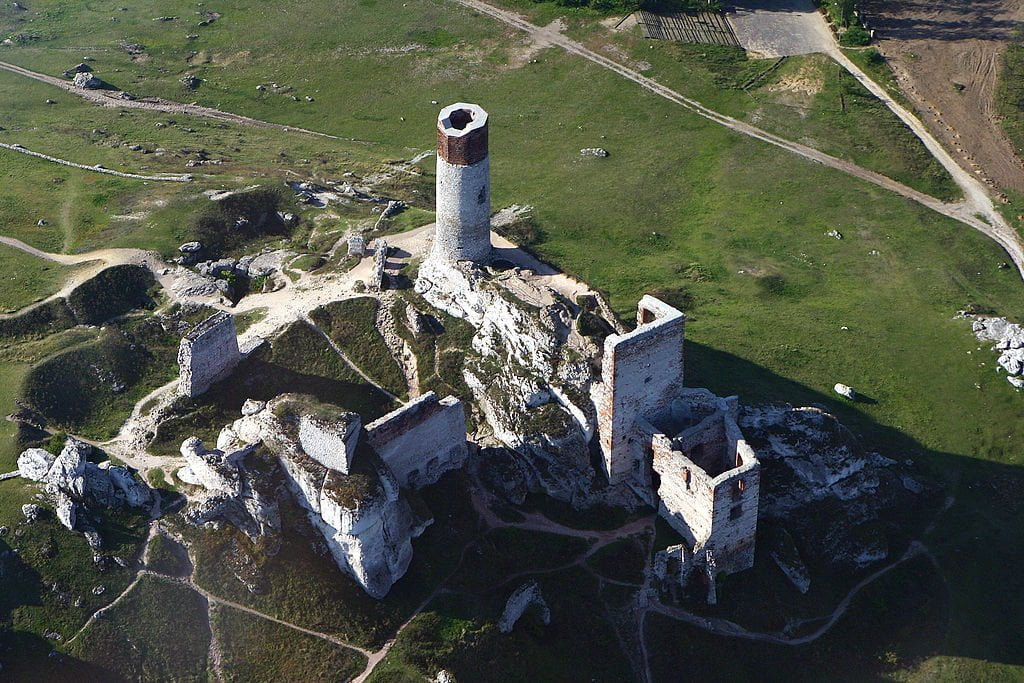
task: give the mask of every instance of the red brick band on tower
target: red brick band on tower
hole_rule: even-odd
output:
[[[437,152],[440,157],[451,164],[466,166],[476,163],[488,156],[488,122],[485,114],[481,123],[477,118],[479,114],[469,107],[452,109],[439,119],[437,131]]]

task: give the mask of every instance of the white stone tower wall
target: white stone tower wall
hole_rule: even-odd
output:
[[[487,262],[491,251],[490,232],[490,172],[489,157],[467,166],[450,163],[438,155],[436,175],[436,224],[434,250],[436,254],[450,261],[466,260],[477,262]]]
[[[435,236],[431,259],[440,263],[453,263],[459,261],[487,263],[491,255],[490,228],[490,170],[488,146],[488,114],[479,105],[459,102],[448,106],[439,112],[437,123],[436,210]]]

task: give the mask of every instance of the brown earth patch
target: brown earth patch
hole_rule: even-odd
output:
[[[915,106],[923,121],[964,167],[995,188],[1024,192],[1024,164],[1001,129],[995,103],[995,95],[1002,64],[1002,56],[1015,28],[1024,17],[1024,6],[1017,0],[910,0],[894,3],[883,0],[865,0],[863,4],[871,27],[876,30],[877,46],[893,68],[900,86]]]

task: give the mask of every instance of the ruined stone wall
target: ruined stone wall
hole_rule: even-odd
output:
[[[439,400],[434,392],[429,392],[367,426],[367,439],[403,487],[416,488],[435,483],[445,472],[462,467],[468,452],[465,425],[465,412],[462,402],[451,396]]]
[[[760,465],[752,448],[745,442],[735,421],[735,401],[720,400],[721,410],[673,439],[659,433],[652,435],[653,468],[660,478],[657,494],[659,499],[659,514],[690,543],[697,555],[709,549],[716,560],[714,571],[736,572],[751,567],[753,563],[759,493]],[[680,449],[680,444],[687,448],[715,449],[729,465],[721,470],[707,471]]]
[[[179,348],[178,357],[180,380],[180,392],[189,397],[194,397],[203,393],[214,383],[228,376],[233,370],[241,358],[238,345],[234,319],[229,313],[219,312],[204,321],[182,338]]]
[[[303,415],[299,421],[299,442],[305,453],[325,467],[345,474],[349,474],[358,442],[358,436],[362,421],[355,413],[347,413],[334,420],[311,415]]]
[[[382,238],[378,238],[374,244],[374,262],[369,281],[367,284],[369,291],[383,291],[387,261],[388,246],[386,241]]]
[[[431,258],[447,261],[466,260],[481,263],[488,262],[491,254],[490,231],[490,171],[488,151],[488,114],[476,104],[456,103],[441,110],[438,119],[438,148],[436,174],[436,226]]]
[[[686,454],[689,459],[712,478],[723,472],[736,466],[735,457],[735,444],[730,442],[726,432],[725,421],[719,413],[703,420],[696,426],[686,430],[672,439],[673,447]]]
[[[673,448],[671,440],[663,434],[657,434],[652,438],[653,468],[660,478],[657,494],[659,513],[687,542],[691,548],[702,543],[711,535],[713,519],[715,492],[714,482],[706,473],[681,452]]]
[[[598,426],[606,473],[611,483],[617,484],[631,477],[640,476],[644,470],[645,445],[636,433],[637,419],[643,417],[652,420],[660,413],[670,411],[674,397],[683,387],[683,348],[685,317],[680,311],[650,296],[644,296],[638,306],[638,327],[632,332],[622,335],[610,335],[605,341],[601,383],[595,386],[593,394],[598,416]]]
[[[760,466],[746,442],[739,442],[740,459],[745,463],[715,479],[714,506],[712,517],[712,533],[704,545],[714,553],[717,570],[732,573],[753,567],[759,496]]]

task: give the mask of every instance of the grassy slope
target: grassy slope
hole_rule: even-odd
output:
[[[0,280],[0,313],[10,313],[42,299],[58,290],[73,270],[0,244],[0,273],[4,273]]]
[[[361,672],[365,665],[365,657],[353,651],[332,644],[321,639],[303,634],[263,619],[257,619],[239,611],[227,608],[218,608],[213,613],[213,627],[217,633],[223,657],[221,670],[229,681],[279,680],[326,681],[347,680]]]
[[[394,395],[402,396],[407,393],[405,378],[375,326],[378,303],[371,297],[359,297],[326,305],[311,312],[310,317],[362,371],[366,373]]]
[[[146,575],[133,590],[102,619],[94,623],[70,648],[70,652],[127,680],[197,680],[205,678],[210,632],[206,617],[206,600],[190,588]]]

